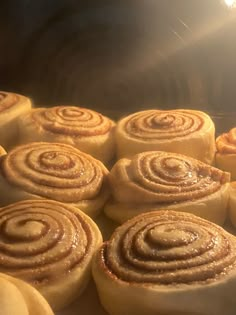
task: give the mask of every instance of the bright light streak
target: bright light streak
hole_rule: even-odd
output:
[[[231,8],[232,7],[236,6],[236,0],[224,0],[226,5]]]

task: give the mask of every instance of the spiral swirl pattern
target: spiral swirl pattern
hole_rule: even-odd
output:
[[[13,204],[1,209],[0,218],[0,258],[0,271],[20,278],[36,286],[52,283],[55,279],[60,278],[70,272],[85,260],[90,253],[95,241],[91,226],[87,220],[72,207],[64,204],[53,201],[37,200],[28,200]]]
[[[58,107],[48,108],[49,109],[43,108],[37,109],[31,112],[32,120],[38,124],[45,130],[52,133],[60,134],[77,137],[87,137],[92,136],[103,135],[107,133],[111,130],[112,126],[112,121],[106,117],[94,111],[85,108],[70,106],[56,106]]]
[[[111,171],[110,179],[115,199],[120,202],[132,202],[136,203],[143,202],[151,203],[155,202],[162,203],[168,203],[179,202],[198,199],[213,193],[220,189],[223,184],[229,181],[229,174],[194,159],[179,154],[157,151],[151,151],[138,154],[131,159],[133,160],[125,159],[118,161]]]
[[[193,215],[179,212],[167,211],[159,211],[144,214],[136,217],[128,221],[116,230],[110,240],[104,244],[99,254],[101,264],[104,264],[106,272],[110,277],[133,283],[139,283],[165,285],[187,284],[214,280],[226,274],[236,266],[236,242],[235,237],[231,235],[217,225]]]
[[[216,143],[217,151],[222,154],[236,154],[236,128],[232,128],[228,133],[225,133],[221,135],[217,138]]]
[[[12,93],[2,92],[1,90],[0,95],[0,113],[2,113],[6,110],[17,104],[19,100],[19,95]]]
[[[184,137],[191,134],[199,131],[210,123],[210,119],[207,115],[202,112],[190,110],[171,110],[167,111],[157,110],[148,110],[146,111],[140,112],[129,116],[125,121],[124,130],[131,138],[135,138],[150,141],[155,141],[171,139]]]
[[[108,172],[103,164],[86,154],[68,145],[55,143],[34,142],[17,147],[8,153],[4,158],[2,162],[2,173],[6,180],[13,185],[29,193],[43,197],[65,202],[69,202],[74,203],[83,200],[95,198],[99,194],[105,179],[105,176]]]

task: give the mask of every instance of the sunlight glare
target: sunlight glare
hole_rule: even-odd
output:
[[[236,5],[236,0],[224,0],[226,5],[229,7],[232,7]]]

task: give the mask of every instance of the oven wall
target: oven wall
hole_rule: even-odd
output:
[[[130,111],[150,107],[160,107],[164,108],[187,107],[218,111],[234,111],[235,87],[235,35],[236,23],[234,11],[226,8],[222,1],[211,0],[161,0],[92,1],[44,0],[33,1],[27,0],[9,0],[1,4],[0,34],[2,43],[0,53],[1,89],[12,90],[31,96],[37,105],[48,106],[56,104],[71,104],[87,106],[104,110]]]

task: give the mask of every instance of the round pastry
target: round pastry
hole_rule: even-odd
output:
[[[109,195],[107,181],[108,171],[101,162],[71,146],[65,144],[55,143],[51,143],[35,142],[16,147],[3,157],[0,166],[0,205],[6,205],[18,201],[26,199],[34,199],[45,198],[55,200],[76,206],[91,216],[97,215],[103,206]]]
[[[30,99],[24,96],[17,94],[8,92],[4,92],[0,91],[0,145],[1,145],[8,149],[12,147],[17,144],[18,140],[18,128],[16,120],[18,116],[27,112],[31,109],[31,103]]]
[[[178,315],[220,315],[224,314],[234,315],[236,307],[235,293],[236,287],[236,238],[217,225],[191,214],[171,211],[159,211],[142,214],[128,221],[116,229],[109,241],[104,243],[94,256],[92,269],[94,278],[102,305],[110,315],[128,315],[132,314],[141,315]]]
[[[148,110],[139,112],[128,116],[120,120],[117,124],[116,133],[117,151],[118,157],[129,157],[140,152],[157,150],[161,151],[174,152],[193,157],[206,163],[211,164],[214,162],[215,150],[215,130],[214,123],[208,115],[201,111],[177,109],[179,110],[170,110],[166,111],[162,110]]]
[[[56,106],[58,107],[46,108],[41,108],[35,109],[21,116],[18,121],[19,127],[20,139],[21,143],[25,143],[37,141],[57,142],[69,144],[76,147],[82,151],[91,155],[105,163],[110,162],[114,156],[115,150],[114,128],[115,124],[113,121],[97,112],[84,108],[72,106]]]
[[[141,213],[161,209],[171,209],[184,211],[192,213],[221,225],[225,222],[228,199],[228,191],[230,174],[222,171],[192,158],[180,154],[158,151],[151,151],[138,154],[129,159],[121,159],[114,165],[110,173],[109,177],[112,193],[112,197],[106,205],[105,210],[106,215],[117,222],[122,222]]]
[[[27,200],[13,204],[1,209],[0,216],[0,271],[25,281],[39,290],[54,310],[58,310],[63,308],[74,300],[80,294],[87,284],[90,275],[91,261],[94,252],[102,242],[102,236],[97,226],[87,215],[75,208],[65,204],[50,200]]]
[[[216,140],[216,146],[217,150],[216,155],[216,166],[223,170],[224,170],[231,173],[231,176],[232,180],[236,180],[236,128],[232,128],[228,133],[225,133],[219,136]]]
[[[28,284],[18,279],[8,276],[4,274],[0,274],[0,314],[3,315],[53,315],[53,313],[45,299],[42,297],[38,291]]]

